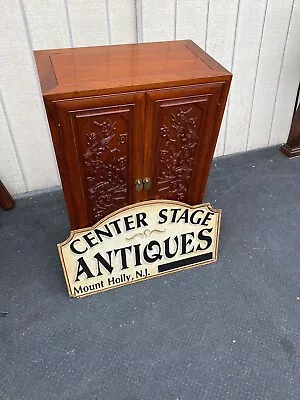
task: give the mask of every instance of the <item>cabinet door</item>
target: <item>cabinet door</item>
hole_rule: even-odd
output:
[[[217,136],[214,132],[215,119],[223,84],[218,82],[213,84],[195,85],[178,88],[150,91],[146,93],[146,125],[145,146],[146,150],[145,159],[145,176],[151,178],[152,186],[147,192],[146,198],[172,199],[194,204],[201,202],[210,166],[207,159],[211,160]]]
[[[142,140],[144,107],[144,96],[140,94],[129,93],[127,94],[102,96],[96,97],[56,101],[55,106],[60,129],[61,143],[63,147],[63,157],[58,157],[59,168],[66,168],[67,173],[61,174],[72,229],[89,226],[113,211],[129,204],[140,200],[140,193],[136,191],[134,183],[136,178],[142,177],[143,144]]]

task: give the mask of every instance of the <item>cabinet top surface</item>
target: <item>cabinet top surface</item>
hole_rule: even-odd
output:
[[[82,94],[95,94],[104,91],[110,92],[114,89],[133,90],[141,90],[147,88],[156,88],[169,86],[214,81],[222,79],[226,80],[230,79],[231,74],[206,53],[190,40],[178,41],[92,47],[45,50],[35,51],[35,57],[44,97],[57,98]]]

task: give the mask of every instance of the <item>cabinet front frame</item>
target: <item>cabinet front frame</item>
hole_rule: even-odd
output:
[[[44,98],[49,123],[60,174],[72,230],[90,225],[88,216],[83,206],[82,189],[78,192],[73,183],[67,149],[72,141],[66,139],[65,135],[66,125],[70,127],[67,115],[67,111],[85,110],[93,104],[97,107],[122,106],[134,105],[134,125],[133,132],[135,143],[132,156],[133,166],[131,180],[128,184],[132,193],[132,202],[139,202],[151,198],[151,191],[147,192],[144,190],[140,192],[135,191],[134,180],[138,178],[142,179],[152,174],[152,160],[153,138],[157,115],[155,102],[171,100],[192,96],[206,95],[218,100],[215,108],[211,113],[212,120],[209,129],[209,134],[205,137],[212,143],[206,151],[203,170],[199,174],[198,180],[201,184],[198,191],[194,191],[190,198],[190,203],[195,204],[202,201],[203,196],[218,135],[223,115],[231,80],[231,76],[228,80],[217,82],[180,86],[175,86],[159,89],[152,89],[139,91],[114,93],[87,97],[78,97],[54,100]]]

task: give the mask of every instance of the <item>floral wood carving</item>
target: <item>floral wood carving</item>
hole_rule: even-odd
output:
[[[197,116],[193,114],[193,107],[184,110],[180,107],[178,113],[171,113],[171,122],[169,127],[165,124],[160,127],[161,139],[160,137],[159,164],[157,178],[157,183],[158,189],[156,198],[162,198],[175,199],[184,201],[192,172],[195,155],[196,146],[198,141],[198,134],[197,130],[199,111]]]
[[[127,137],[127,133],[116,134],[116,129],[117,121],[110,121],[107,119],[102,122],[93,121],[94,126],[96,127],[95,131],[88,133],[84,158],[84,163],[86,168],[87,184],[87,188],[91,205],[94,220],[99,219],[110,212],[128,204],[127,197]]]

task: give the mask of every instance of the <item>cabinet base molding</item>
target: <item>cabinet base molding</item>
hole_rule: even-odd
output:
[[[290,158],[299,157],[300,155],[300,148],[292,148],[287,144],[285,144],[281,146],[280,151],[285,155]]]
[[[287,143],[285,144],[281,147],[281,152],[288,157],[291,158],[300,156],[300,104],[299,104],[292,121]]]

